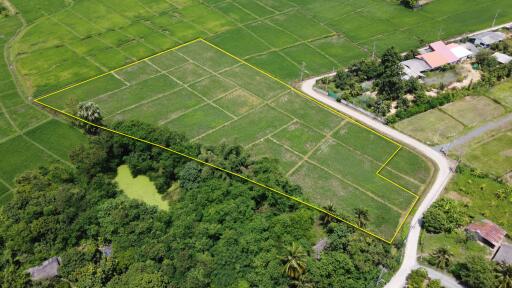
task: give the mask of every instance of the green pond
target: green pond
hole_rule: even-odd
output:
[[[130,198],[139,200],[144,202],[149,205],[153,205],[158,207],[159,209],[167,211],[169,208],[168,202],[162,199],[162,195],[158,193],[156,188],[154,184],[147,176],[141,175],[134,178],[128,166],[129,165],[120,165],[117,170],[117,175],[115,180],[122,191]]]

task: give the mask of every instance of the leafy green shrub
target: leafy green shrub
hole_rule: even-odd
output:
[[[466,207],[460,202],[450,199],[443,198],[435,202],[425,213],[423,219],[423,226],[426,231],[430,233],[440,233],[444,232],[449,233],[465,225],[469,222],[469,218]]]

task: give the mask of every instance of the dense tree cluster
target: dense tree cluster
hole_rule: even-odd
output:
[[[431,204],[433,205],[425,212],[423,219],[423,228],[430,233],[441,233],[443,232],[450,233],[456,229],[466,225],[469,221],[469,217],[466,209],[463,203],[451,199],[443,198]]]
[[[111,133],[100,132],[71,155],[74,168],[57,164],[27,172],[17,178],[14,197],[0,211],[0,287],[28,287],[32,286],[59,287],[199,287],[300,287],[306,285],[321,287],[372,287],[378,279],[382,270],[391,271],[397,267],[399,256],[393,247],[343,225],[333,222],[325,225],[329,244],[318,259],[312,256],[311,248],[318,239],[315,226],[317,213],[251,183],[157,147]],[[112,126],[116,130],[166,146],[263,182],[292,195],[301,196],[301,189],[287,181],[279,171],[276,161],[268,159],[254,161],[242,148],[223,145],[209,147],[190,143],[183,135],[137,122],[120,122]],[[147,174],[157,185],[159,191],[165,195],[172,193],[169,213],[123,196],[114,181],[116,167],[126,162],[135,174]],[[42,282],[31,282],[24,270],[54,256],[61,256],[62,262],[59,279]],[[109,245],[113,248],[112,256],[104,256],[98,248]]]
[[[345,70],[338,71],[332,79],[324,79],[320,84],[326,85],[332,83],[339,99],[355,103],[355,104],[366,108],[381,116],[385,116],[389,113],[391,106],[391,102],[398,101],[399,107],[408,107],[410,102],[404,95],[407,93],[415,93],[423,91],[423,87],[417,79],[403,80],[403,69],[400,63],[404,58],[392,47],[383,52],[380,59],[364,59],[356,63],[351,65]],[[364,100],[366,103],[360,103],[364,97],[361,96],[364,90],[361,84],[366,81],[371,81],[377,93],[377,97]]]

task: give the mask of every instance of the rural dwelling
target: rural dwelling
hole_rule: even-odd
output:
[[[512,61],[512,57],[508,55],[498,52],[497,52],[492,55],[499,63],[506,64]]]
[[[469,37],[469,40],[475,45],[483,47],[488,48],[493,44],[501,41],[505,39],[506,37],[505,33],[500,32],[496,32],[488,31],[489,32],[485,32],[474,35]]]
[[[58,275],[58,268],[60,267],[61,263],[61,258],[56,256],[55,256],[43,262],[41,265],[30,268],[25,271],[30,274],[30,277],[32,281],[36,281],[48,279],[52,278]]]
[[[509,265],[512,265],[512,245],[508,244],[504,243],[506,244],[501,245],[497,252],[495,254],[492,260],[499,263],[505,263]]]
[[[473,53],[463,46],[455,43],[450,44],[446,45],[443,41],[439,41],[429,44],[429,49],[425,50],[424,53],[415,57],[425,61],[431,69],[435,69],[448,64],[452,64],[470,57]]]
[[[494,223],[488,220],[482,220],[482,221],[468,225],[466,229],[468,232],[476,234],[478,240],[483,243],[489,246],[493,249],[500,246],[507,232]]]
[[[408,80],[406,79],[424,77],[424,75],[420,72],[422,72],[430,70],[430,67],[424,60],[420,59],[408,59],[410,60],[402,61],[401,63],[404,73],[403,79]]]

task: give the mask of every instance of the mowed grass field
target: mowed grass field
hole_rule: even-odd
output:
[[[199,40],[107,74],[101,77],[41,99],[43,103],[65,111],[69,109],[65,103],[80,101],[92,101],[100,106],[107,124],[117,120],[136,119],[182,132],[194,141],[206,144],[224,143],[242,145],[248,149],[257,157],[279,158],[282,171],[295,183],[303,186],[307,200],[320,207],[333,203],[338,213],[352,217],[354,208],[367,208],[370,215],[368,230],[388,240],[392,237],[417,197],[375,174],[397,149],[398,145],[363,127],[320,106],[311,100],[297,93],[288,86],[266,75],[257,69],[232,57],[205,41]],[[419,156],[404,147],[382,172],[384,176],[418,194],[424,190],[433,172],[431,167]]]
[[[482,96],[468,96],[461,99],[438,108],[422,113],[401,121],[394,125],[395,128],[424,142],[430,145],[444,144],[449,142],[468,131],[505,114],[507,110],[506,106],[502,106],[490,98]]]
[[[28,93],[38,96],[120,66],[141,58],[199,37],[207,39],[226,50],[271,73],[286,81],[299,80],[303,66],[305,76],[315,75],[336,69],[367,56],[374,51],[378,53],[391,46],[403,51],[414,48],[425,42],[448,38],[468,32],[486,28],[492,23],[498,9],[496,25],[512,20],[512,3],[508,0],[473,0],[469,6],[464,0],[451,0],[435,1],[416,11],[404,8],[394,0],[163,0],[75,0],[54,0],[40,1],[12,0],[29,24],[10,51],[15,57],[15,63],[26,84]]]

